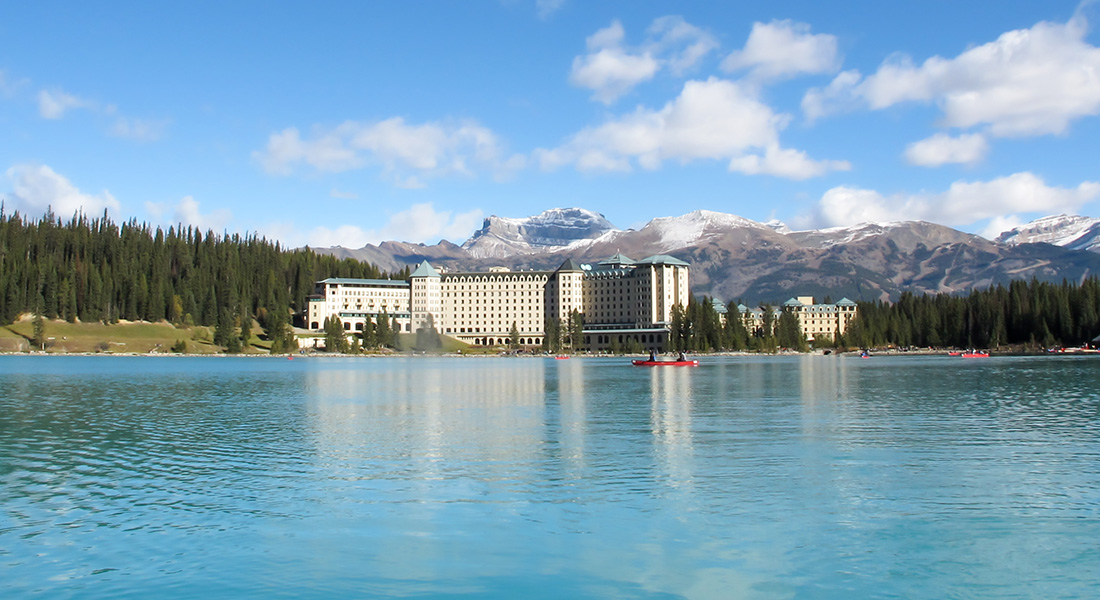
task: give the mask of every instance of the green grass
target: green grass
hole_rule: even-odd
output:
[[[210,342],[213,336],[212,328],[200,326],[188,327],[177,327],[167,323],[127,322],[115,324],[91,323],[71,323],[61,320],[46,320],[45,325],[46,353],[133,353],[137,354],[158,353],[170,353],[170,348],[180,340],[186,341],[188,354],[209,354],[220,353],[224,349]],[[0,327],[0,352],[30,351],[30,339],[33,335],[33,321],[26,319],[7,326]],[[251,341],[252,345],[245,353],[266,353],[271,344],[255,335],[261,331],[258,325],[253,324]]]

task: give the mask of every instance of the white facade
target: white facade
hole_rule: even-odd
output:
[[[499,345],[508,343],[514,324],[522,346],[541,346],[549,318],[566,323],[574,310],[583,315],[585,346],[593,351],[632,341],[647,349],[663,349],[667,344],[667,329],[674,306],[687,307],[689,292],[688,264],[669,256],[654,256],[637,262],[618,254],[596,265],[581,265],[569,259],[556,271],[513,271],[498,267],[487,272],[441,273],[425,261],[410,275],[408,283],[385,280],[327,279],[318,283],[317,292],[308,303],[306,325],[310,330],[322,329],[326,317],[338,315],[347,331],[362,331],[364,321],[384,312],[401,325],[400,331],[412,332],[431,323],[441,333],[473,345]]]
[[[816,304],[812,296],[800,296],[791,299],[784,303],[782,309],[795,314],[798,318],[803,335],[807,341],[828,340],[835,340],[836,336],[844,334],[857,313],[857,304],[846,298],[834,304]]]
[[[318,331],[322,329],[327,318],[334,315],[340,318],[346,331],[362,331],[367,320],[376,321],[379,314],[385,314],[405,332],[412,331],[410,316],[410,285],[407,281],[339,278],[330,278],[316,283],[315,295],[308,299],[305,318],[306,329]]]

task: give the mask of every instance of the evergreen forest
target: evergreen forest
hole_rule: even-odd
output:
[[[10,324],[22,314],[31,313],[49,318],[72,321],[114,323],[120,320],[165,321],[177,324],[213,326],[226,331],[228,322],[239,328],[256,318],[265,329],[285,332],[294,314],[299,314],[316,281],[329,277],[386,278],[384,274],[368,263],[316,254],[308,249],[285,250],[279,243],[255,235],[219,234],[190,227],[153,228],[134,219],[118,225],[105,214],[94,219],[80,213],[65,222],[51,212],[34,221],[15,212],[7,215],[0,204],[0,324]],[[392,274],[398,278],[407,278],[408,272]]]
[[[253,235],[219,234],[190,227],[155,228],[132,219],[118,226],[105,214],[94,219],[80,213],[65,222],[51,212],[36,220],[5,212],[0,203],[0,324],[9,324],[28,312],[41,318],[88,322],[144,321],[215,327],[215,343],[231,348],[235,336],[246,338],[250,320],[256,319],[280,348],[290,348],[289,326],[318,281],[329,277],[386,278],[374,265],[317,254],[308,249],[284,249],[277,242]],[[962,294],[915,295],[907,292],[895,302],[858,302],[858,315],[846,333],[827,343],[831,347],[927,347],[994,348],[1012,346],[1035,349],[1089,344],[1100,332],[1100,278],[1091,277],[1079,282],[1016,281]],[[738,317],[737,301],[729,304],[724,322],[708,297],[691,298],[686,309],[675,308],[669,325],[672,351],[809,349],[794,315],[764,306],[764,323],[754,327]],[[546,350],[582,349],[583,315],[577,313],[562,323],[547,322]],[[378,323],[362,341],[363,348],[393,343],[389,323]],[[409,268],[388,277],[406,279]],[[333,325],[330,337],[344,339]],[[436,347],[435,341],[424,339],[424,345]]]
[[[1034,350],[1057,347],[1079,347],[1091,344],[1100,333],[1100,278],[1090,276],[1078,284],[1065,281],[1060,283],[1016,280],[1007,285],[973,290],[967,294],[918,295],[903,293],[897,302],[858,302],[858,315],[845,333],[826,343],[826,347],[869,348],[874,347],[991,348],[1014,347]],[[776,315],[770,305],[763,305],[764,323],[754,328],[738,317],[737,301],[728,304],[724,325],[709,298],[696,299],[692,297],[686,311],[674,310],[671,326],[671,349],[688,351],[739,350],[773,351],[777,348],[807,350],[808,345],[793,314],[782,312]]]

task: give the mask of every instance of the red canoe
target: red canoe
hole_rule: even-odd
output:
[[[639,360],[632,360],[632,365],[637,366],[698,366],[699,362],[697,360],[671,361],[661,361]]]

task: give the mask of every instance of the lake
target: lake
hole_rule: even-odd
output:
[[[271,597],[618,598],[1100,598],[1100,358],[1071,356],[1002,358],[803,356],[702,358],[697,368],[642,368],[620,358],[205,358],[0,356],[0,596],[7,598],[266,598]]]

